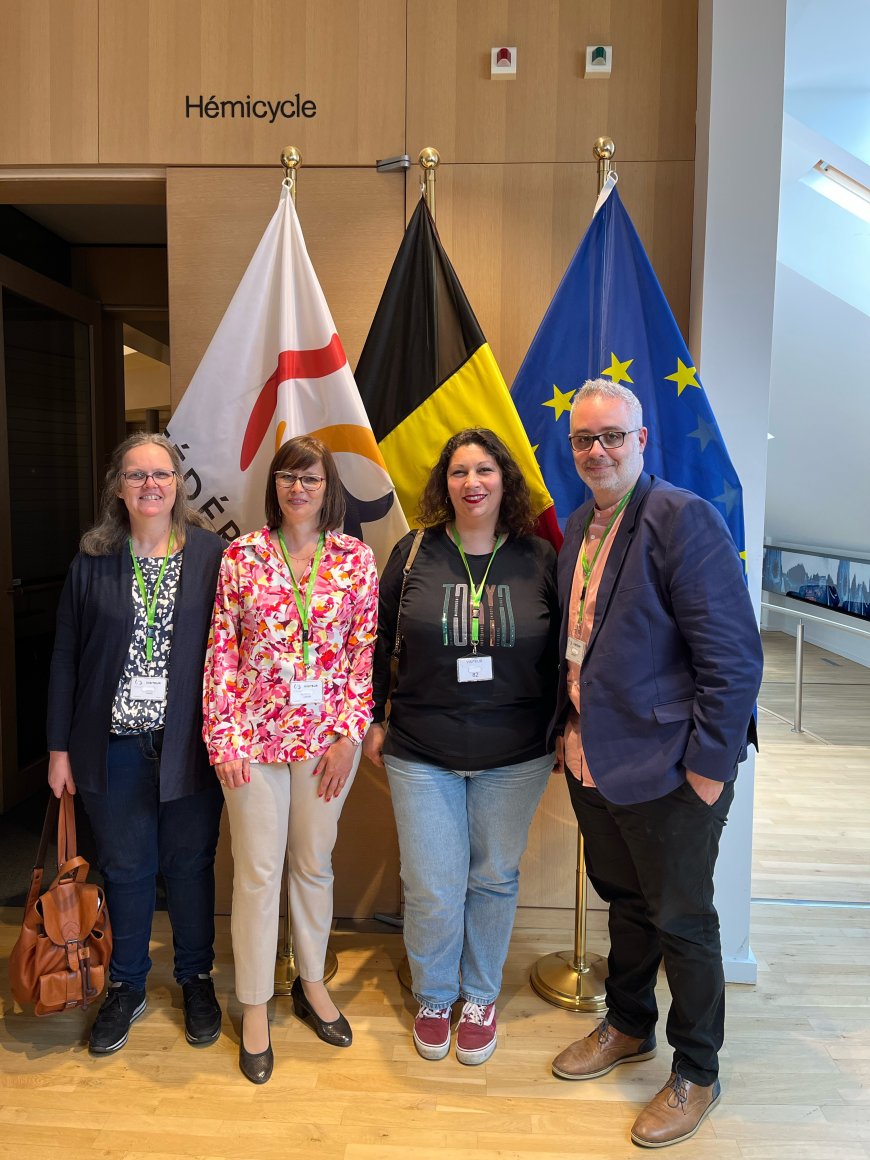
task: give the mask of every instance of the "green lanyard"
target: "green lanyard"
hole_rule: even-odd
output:
[[[631,499],[634,488],[632,488],[622,499],[618,504],[605,529],[598,543],[591,563],[588,562],[586,555],[586,537],[594,515],[594,509],[590,513],[584,532],[580,556],[580,563],[583,574],[583,587],[581,593],[575,632],[579,640],[583,617],[588,583],[602,547],[612,529],[614,524]]]
[[[489,571],[495,556],[503,541],[503,536],[498,536],[482,579],[479,585],[475,587],[466,555],[463,549],[458,529],[454,523],[451,527],[451,533],[461,556],[469,581],[472,620],[471,629],[471,637],[474,653],[476,651],[479,640],[479,619],[481,598]]]
[[[294,597],[302,628],[303,664],[307,670],[309,663],[309,640],[308,617],[314,587],[325,542],[325,534],[321,532],[312,564],[310,576],[305,595],[304,602],[290,562],[290,558],[281,529],[278,529],[278,537],[284,559],[290,573]]]
[[[148,601],[146,585],[137,559],[134,551],[132,537],[128,537],[128,543],[134,571],[139,591],[146,613],[146,660],[150,663],[152,659],[153,647],[153,642],[155,638],[155,617],[159,591],[175,541],[175,536],[173,531],[169,539],[167,550],[157,577],[152,601]]]

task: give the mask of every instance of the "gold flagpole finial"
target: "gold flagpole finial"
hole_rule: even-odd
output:
[[[611,168],[611,161],[615,153],[615,144],[611,138],[602,136],[595,141],[592,148],[593,155],[596,159],[598,164],[598,190],[600,194]]]
[[[433,219],[435,219],[435,182],[436,170],[440,162],[440,155],[434,147],[429,146],[420,151],[418,161],[424,172],[424,195],[428,209]]]
[[[290,196],[296,204],[297,169],[301,164],[301,154],[297,147],[291,145],[284,148],[281,154],[281,161],[284,171],[284,182],[290,192]]]

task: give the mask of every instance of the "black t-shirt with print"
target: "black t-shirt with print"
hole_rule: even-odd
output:
[[[493,558],[481,601],[479,653],[492,658],[493,680],[461,683],[457,679],[457,659],[471,655],[469,581],[460,553],[444,530],[427,530],[408,577],[401,613],[402,644],[384,751],[389,755],[432,762],[447,769],[487,769],[526,761],[544,755],[547,725],[553,708],[558,670],[559,617],[555,571],[556,559],[552,546],[536,536],[506,540]],[[415,534],[411,532],[396,545],[381,578],[378,638],[374,678],[375,721],[383,720],[390,681],[390,657],[394,646],[403,568]],[[475,585],[481,582],[490,556],[466,555]]]

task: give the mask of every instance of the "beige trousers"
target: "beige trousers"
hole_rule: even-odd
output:
[[[268,1001],[274,993],[274,976],[279,924],[280,888],[285,851],[289,849],[290,899],[296,967],[304,980],[317,981],[323,977],[328,938],[333,918],[333,883],[332,856],[341,810],[356,774],[362,750],[357,748],[351,771],[342,794],[328,802],[317,794],[321,777],[312,775],[320,758],[289,764],[250,764],[250,782],[238,788],[224,790],[230,824],[234,871],[231,929],[235,969],[236,993],[240,1002],[253,1005]]]

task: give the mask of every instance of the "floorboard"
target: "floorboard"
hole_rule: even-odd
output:
[[[165,914],[156,915],[148,1011],[133,1027],[128,1045],[113,1058],[91,1059],[85,1045],[90,1014],[74,1012],[40,1021],[13,1006],[5,976],[0,983],[0,1157],[33,1160],[276,1160],[298,1155],[317,1160],[479,1160],[626,1160],[640,1155],[627,1136],[634,1115],[668,1074],[668,1051],[589,1083],[560,1083],[550,1075],[549,1061],[566,1043],[590,1030],[597,1019],[553,1009],[528,989],[528,971],[538,956],[566,944],[565,911],[522,911],[511,945],[499,1012],[499,1048],[484,1067],[465,1068],[452,1057],[432,1064],[418,1058],[409,1039],[411,1004],[395,978],[402,940],[386,927],[336,931],[333,941],[341,965],[332,990],[354,1026],[354,1046],[344,1052],[321,1043],[292,1014],[288,999],[274,1000],[275,1075],[264,1088],[248,1084],[237,1071],[239,1009],[233,997],[228,920],[219,918],[216,987],[225,1008],[224,1033],[216,1045],[199,1051],[185,1044],[178,993],[171,979],[170,934]],[[789,642],[764,636],[769,668],[761,701],[753,880],[752,944],[759,961],[758,985],[728,987],[726,1043],[722,1058],[723,1103],[676,1155],[689,1160],[870,1160],[870,736],[866,722],[849,723],[842,688],[870,688],[860,673],[842,673],[818,694],[831,702],[813,721],[813,734],[794,735],[769,693],[784,684]],[[16,935],[20,911],[0,908],[0,957],[6,958]],[[603,913],[590,913],[590,950],[607,953]],[[807,667],[810,678],[832,667],[816,656]],[[800,898],[846,905],[789,905]],[[659,999],[664,1013],[669,999],[662,980]]]

